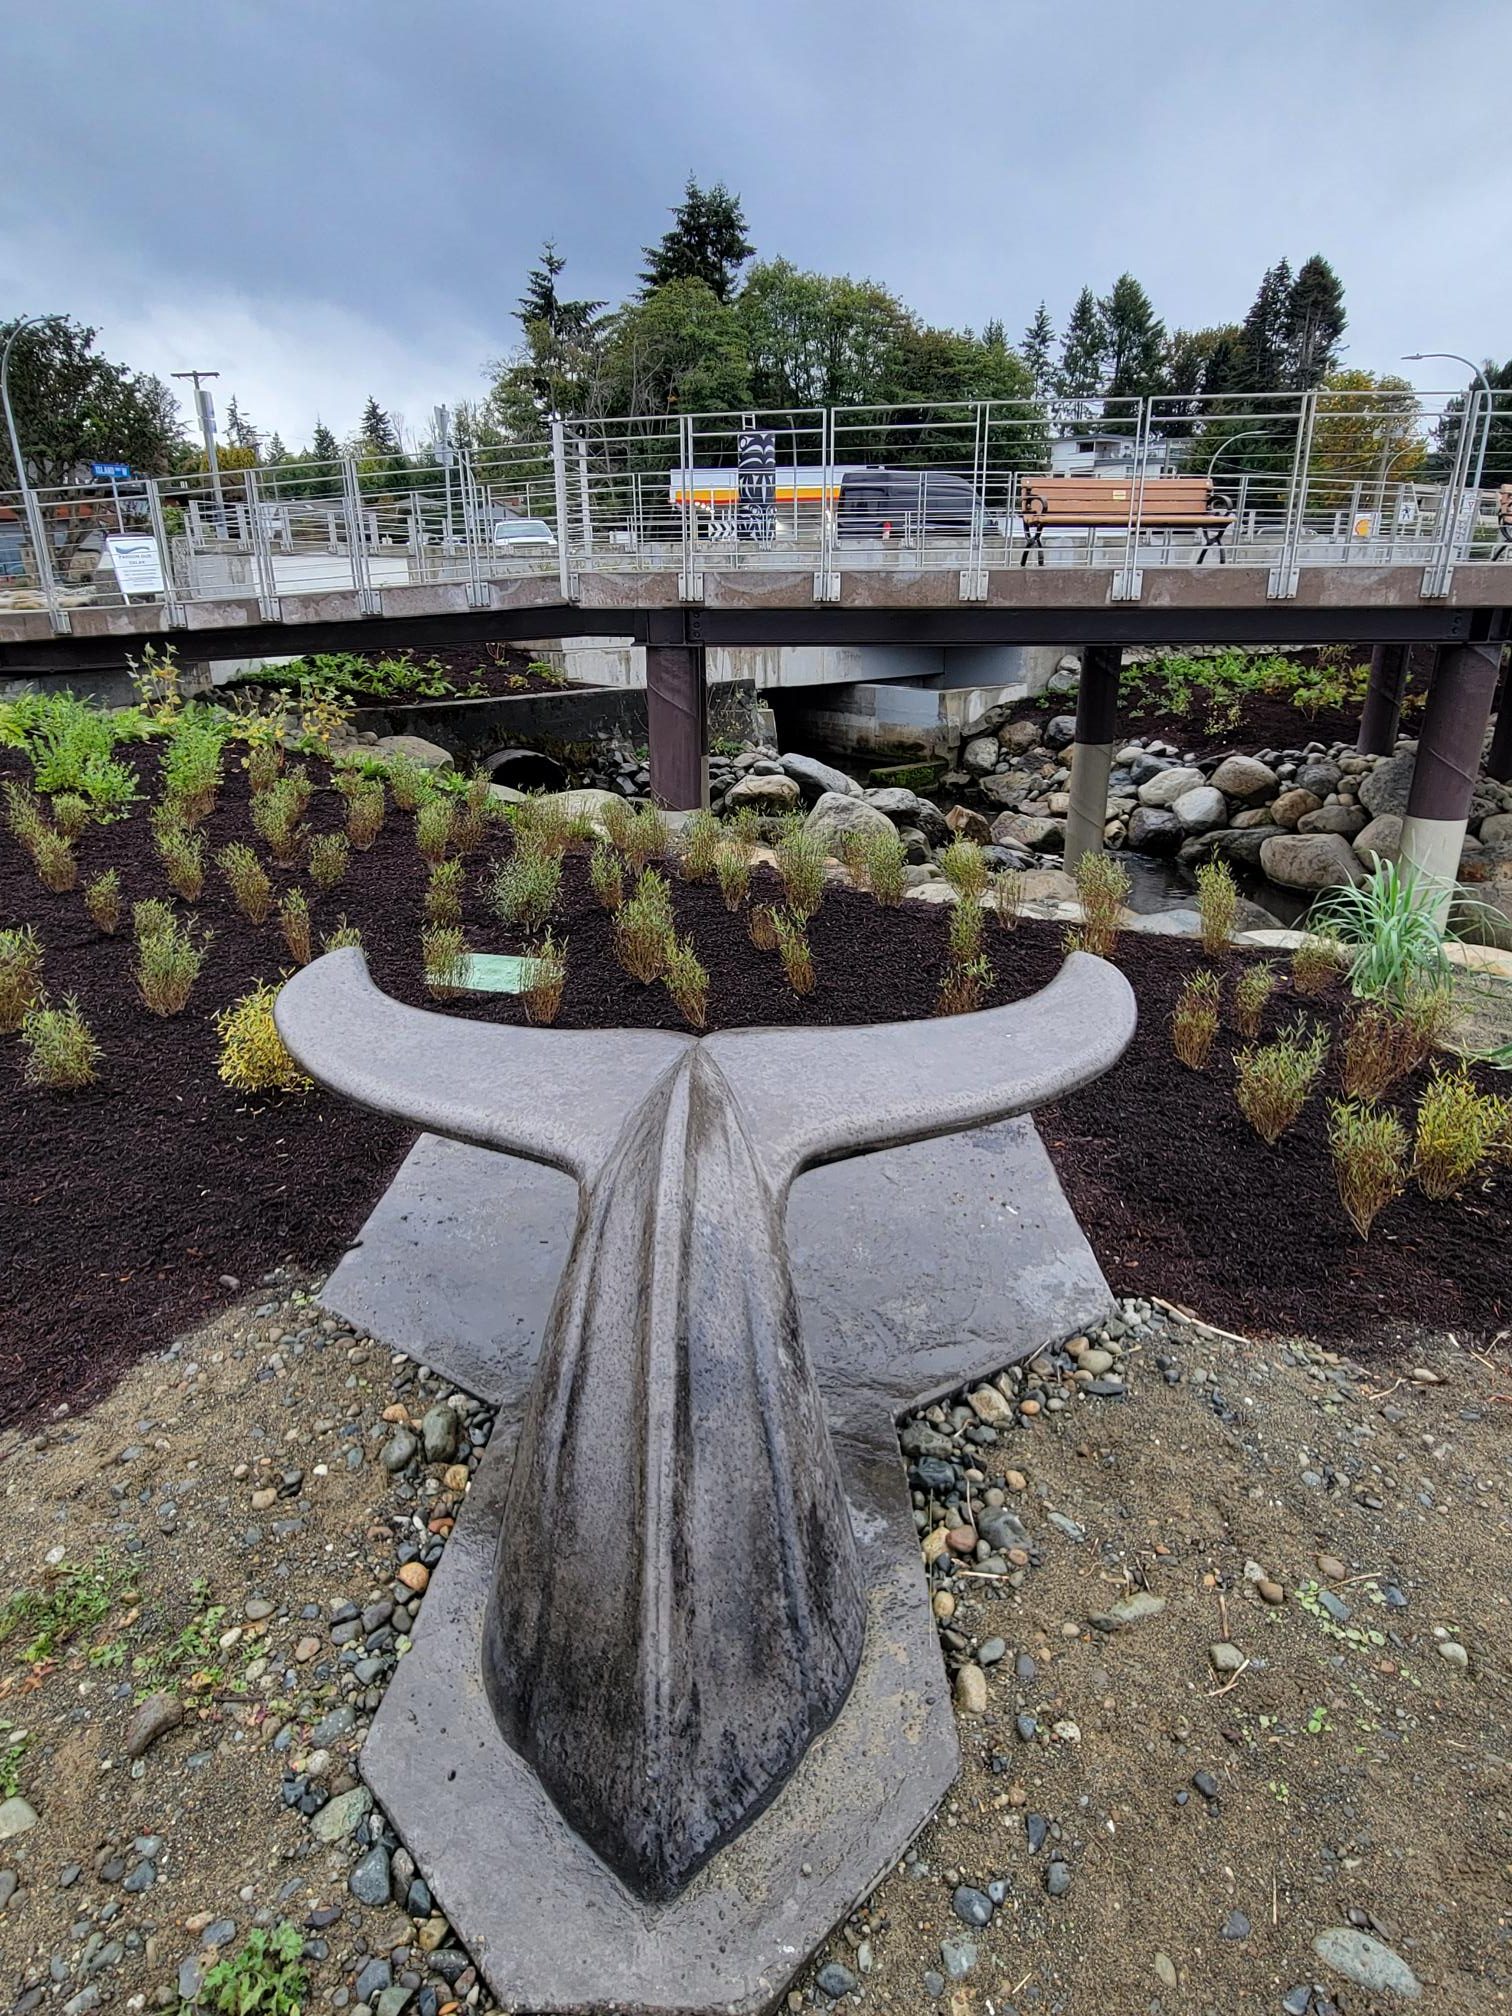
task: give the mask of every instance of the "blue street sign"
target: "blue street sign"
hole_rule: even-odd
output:
[[[91,466],[93,476],[99,480],[125,480],[131,477],[132,472],[129,464],[120,462],[94,462]]]

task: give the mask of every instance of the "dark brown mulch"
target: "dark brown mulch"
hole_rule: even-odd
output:
[[[381,695],[360,694],[365,705],[437,704],[438,700],[462,697],[507,697],[565,690],[562,679],[532,671],[530,654],[515,645],[480,643],[410,651],[372,651],[347,654],[374,666],[393,658],[408,659],[428,673],[437,667],[458,691],[428,699],[403,692]],[[277,684],[275,667],[268,681],[231,682],[250,685]]]
[[[78,894],[48,896],[10,837],[0,835],[0,923],[35,922],[46,946],[46,981],[54,998],[75,992],[106,1053],[100,1084],[70,1098],[25,1089],[18,1041],[0,1038],[0,1254],[0,1424],[35,1416],[62,1399],[76,1406],[132,1361],[230,1297],[223,1275],[248,1286],[285,1258],[325,1266],[342,1252],[408,1147],[409,1133],[321,1094],[261,1101],[234,1095],[217,1080],[214,1012],[288,963],[274,922],[257,929],[240,917],[213,867],[195,914],[216,936],[187,1012],[166,1021],[146,1013],[134,995],[129,927],[112,940],[95,933]],[[1172,1061],[1165,1022],[1180,981],[1201,955],[1179,940],[1125,938],[1118,955],[1141,997],[1141,1029],[1127,1058],[1106,1078],[1040,1118],[1067,1191],[1115,1287],[1160,1293],[1227,1327],[1295,1332],[1367,1346],[1424,1324],[1483,1339],[1512,1322],[1512,1172],[1437,1206],[1412,1192],[1385,1214],[1364,1248],[1336,1205],[1319,1099],[1275,1150],[1264,1148],[1235,1110],[1227,1054],[1199,1076]],[[676,886],[675,908],[710,971],[710,1027],[757,1023],[855,1023],[931,1013],[944,963],[945,913],[922,903],[885,911],[855,891],[832,889],[811,928],[818,988],[802,1001],[787,989],[774,954],[757,954],[713,888]],[[399,998],[425,1003],[417,956],[423,871],[408,816],[391,811],[380,840],[314,908],[318,932],[345,915],[361,927],[376,981]],[[612,961],[609,920],[592,899],[582,858],[568,857],[556,929],[570,944],[561,1026],[682,1026],[665,989],[641,987]],[[129,900],[165,893],[143,805],[127,821],[90,831],[80,851],[85,876],[117,866]],[[1028,923],[987,939],[1000,1003],[1042,987],[1061,963],[1059,930]],[[207,828],[211,849],[252,837],[241,773],[234,771]],[[476,950],[521,949],[490,916],[474,871],[465,919]],[[515,998],[491,995],[448,1004],[449,1011],[484,1019],[520,1019]],[[321,791],[311,811],[316,830],[340,825],[341,802]],[[1296,1012],[1283,987],[1272,1020]],[[270,868],[277,889],[301,878]],[[1336,1019],[1339,1003],[1303,1008]]]

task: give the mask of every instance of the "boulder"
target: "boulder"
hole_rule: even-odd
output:
[[[1304,835],[1285,833],[1263,842],[1259,854],[1263,873],[1272,881],[1286,887],[1310,892],[1363,881],[1366,874],[1349,842],[1337,834]]]
[[[1039,724],[1032,720],[1009,722],[998,731],[999,744],[1012,753],[1021,754],[1036,746],[1039,740],[1040,732]]]
[[[1287,829],[1295,829],[1302,816],[1320,809],[1322,801],[1313,793],[1296,787],[1281,792],[1270,808],[1273,822]]]
[[[1385,759],[1360,781],[1359,794],[1361,801],[1373,818],[1388,814],[1405,816],[1415,764],[1415,754]]]
[[[1156,856],[1170,856],[1175,854],[1185,836],[1185,830],[1174,812],[1166,808],[1141,805],[1135,809],[1128,822],[1127,837],[1128,845],[1135,851]]]
[[[923,833],[915,827],[904,825],[899,828],[898,837],[904,849],[905,864],[922,868],[931,867],[933,860],[933,851]]]
[[[437,744],[421,737],[405,734],[381,737],[376,745],[376,754],[383,759],[405,758],[426,769],[437,770],[453,767],[453,759],[449,752]]]
[[[1201,771],[1192,767],[1175,766],[1164,769],[1138,785],[1138,797],[1142,806],[1159,809],[1168,809],[1186,792],[1205,785],[1207,780]],[[1137,777],[1138,766],[1134,766]]]
[[[1231,830],[1220,836],[1216,850],[1230,861],[1244,868],[1255,870],[1260,868],[1263,847],[1267,841],[1284,836],[1284,830],[1272,824],[1265,824],[1238,831]]]
[[[1209,780],[1212,786],[1244,806],[1261,805],[1274,796],[1279,788],[1279,780],[1270,766],[1253,757],[1233,754],[1219,764]]]
[[[918,802],[913,820],[932,845],[937,847],[949,844],[951,833],[945,818],[934,803],[926,798],[921,797]]]
[[[1353,836],[1354,851],[1361,862],[1368,866],[1372,866],[1372,856],[1378,856],[1384,860],[1395,860],[1399,850],[1402,825],[1402,815],[1386,813],[1374,817]]]
[[[921,801],[914,791],[895,786],[868,790],[864,795],[867,802],[893,820],[913,820],[917,815]]]
[[[488,787],[490,797],[496,802],[503,805],[521,804],[531,802],[530,794],[508,785],[491,782]]]
[[[1304,762],[1298,769],[1293,781],[1297,787],[1311,791],[1321,799],[1326,799],[1330,793],[1338,790],[1343,775],[1338,765],[1325,759],[1313,757]]]
[[[893,821],[863,798],[828,791],[820,797],[805,819],[804,830],[823,842],[829,852],[835,852],[844,838],[854,835],[864,836],[876,833],[892,834]],[[798,786],[791,784],[796,796]]]
[[[1490,847],[1512,845],[1512,812],[1493,813],[1484,819],[1479,830],[1479,837],[1483,845]]]
[[[992,839],[999,844],[1017,846],[1037,852],[1062,852],[1064,847],[1065,831],[1064,822],[1005,811],[993,821],[990,830]]]
[[[826,791],[844,795],[860,795],[861,785],[835,768],[806,755],[789,753],[779,759],[783,773],[796,781],[805,799],[813,802]]]
[[[1200,785],[1181,794],[1169,808],[1187,833],[1206,833],[1224,825],[1229,814],[1224,793],[1210,785]]]
[[[997,703],[965,725],[961,731],[963,742],[985,735],[995,735],[1007,725],[1020,702],[1012,701]]]
[[[992,840],[991,825],[981,813],[963,806],[955,806],[945,816],[947,826],[957,837],[982,845],[990,844]]]
[[[1000,755],[1000,746],[995,736],[984,735],[972,739],[963,746],[960,755],[960,766],[973,775],[980,776],[991,773],[997,765]]]
[[[1260,826],[1270,826],[1274,825],[1268,804],[1244,809],[1234,814],[1231,821],[1232,828],[1240,830]]]
[[[1017,770],[995,774],[982,778],[979,786],[981,794],[988,802],[1002,806],[1013,805],[1030,791],[1034,781],[1026,771]]]
[[[750,806],[762,812],[779,813],[793,809],[800,800],[800,786],[797,780],[784,774],[773,775],[750,771],[729,789],[724,804],[733,809]],[[842,797],[846,794],[822,793],[820,803],[825,796]]]
[[[1367,824],[1367,816],[1360,806],[1339,803],[1331,805],[1325,804],[1317,810],[1306,813],[1297,822],[1297,830],[1302,833],[1335,833],[1350,838],[1359,833]]]
[[[1067,747],[1076,739],[1076,720],[1074,715],[1064,714],[1050,718],[1043,732],[1043,738],[1047,748],[1056,749]]]
[[[1152,751],[1137,748],[1127,759],[1127,765],[1136,787],[1167,771],[1180,767],[1169,759]],[[1120,762],[1126,761],[1124,757],[1120,757]]]

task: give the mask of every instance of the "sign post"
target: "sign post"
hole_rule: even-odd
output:
[[[91,466],[93,478],[97,481],[110,481],[118,533],[124,534],[125,530],[118,484],[123,480],[130,480],[132,473],[130,464],[122,462],[94,462]]]

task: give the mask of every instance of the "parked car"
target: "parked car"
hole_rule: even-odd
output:
[[[557,546],[556,535],[544,520],[533,518],[510,518],[497,521],[493,528],[493,542],[497,548],[522,551],[555,551]]]
[[[922,533],[968,538],[982,503],[969,479],[948,470],[923,468],[906,470],[879,467],[848,471],[842,476],[835,528],[839,537],[905,539]],[[984,528],[990,532],[1002,529],[999,518],[988,516]]]

